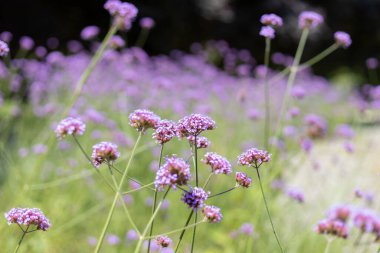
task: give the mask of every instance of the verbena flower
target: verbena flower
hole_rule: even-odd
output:
[[[162,120],[158,122],[158,123],[153,134],[153,139],[155,139],[158,143],[162,145],[163,144],[169,142],[172,138],[176,136],[176,123],[172,121],[168,120]]]
[[[207,152],[202,160],[202,162],[208,165],[210,165],[211,169],[214,174],[230,174],[232,171],[231,165],[229,161],[225,158],[215,153],[211,152]]]
[[[337,220],[326,219],[319,222],[315,229],[317,233],[321,234],[325,234],[332,235],[339,237],[344,238],[344,239],[348,237],[348,229],[345,223],[342,222],[338,220]]]
[[[352,43],[352,41],[350,35],[347,33],[342,31],[338,31],[334,33],[335,43],[344,48],[348,48]]]
[[[110,40],[109,44],[111,48],[115,49],[122,48],[125,46],[125,42],[123,38],[122,37],[118,35],[114,35]]]
[[[201,136],[197,136],[196,138],[197,144],[197,149],[207,148],[212,143],[205,137]],[[192,146],[193,145],[195,144],[195,136],[188,136],[187,138]]]
[[[187,184],[191,177],[190,166],[187,162],[182,159],[175,156],[166,158],[165,162],[159,169],[156,174],[156,178],[154,182],[157,190],[162,191],[166,185],[167,186],[171,187],[176,190],[176,185],[187,185]]]
[[[98,35],[100,31],[99,27],[95,26],[88,26],[84,28],[83,28],[80,34],[81,38],[84,40],[89,40],[93,39]]]
[[[108,142],[102,142],[93,146],[93,151],[91,156],[94,166],[99,167],[102,163],[107,162],[112,162],[119,158],[120,154],[118,150],[118,146],[115,144]]]
[[[352,214],[352,209],[350,206],[346,205],[338,205],[329,210],[327,214],[328,219],[337,220],[338,220],[345,223],[346,222],[348,221]]]
[[[180,120],[177,124],[177,134],[179,138],[191,136],[197,136],[202,132],[207,130],[211,130],[215,129],[215,122],[210,118],[206,116],[199,114],[192,114],[190,115],[185,117]]]
[[[190,188],[190,190],[189,191],[184,193],[182,198],[181,200],[188,205],[188,207],[193,209],[196,210],[204,205],[204,203],[207,199],[210,193],[203,190],[202,188],[198,187],[193,187],[195,188]]]
[[[305,201],[305,197],[303,192],[298,189],[294,188],[291,188],[286,190],[286,194],[291,198],[295,200],[300,203],[303,203]]]
[[[129,116],[130,125],[135,128],[140,132],[144,133],[147,129],[151,128],[155,129],[158,124],[160,120],[160,117],[148,110],[143,109],[140,109],[136,110],[132,113]]]
[[[156,244],[161,247],[164,248],[165,248],[169,247],[172,242],[172,240],[167,236],[163,235],[156,237]]]
[[[20,39],[19,43],[21,48],[22,49],[28,51],[32,49],[34,47],[35,43],[33,39],[31,37],[27,36],[22,36]]]
[[[67,135],[83,135],[86,128],[86,125],[79,119],[71,117],[70,117],[63,119],[57,126],[55,130],[56,136],[61,139],[65,137]]]
[[[264,37],[267,38],[271,39],[275,38],[275,30],[270,26],[263,26],[261,29],[259,34]]]
[[[307,126],[307,133],[306,133],[311,139],[320,138],[326,135],[327,131],[327,123],[325,119],[317,115],[311,114],[305,116],[304,121]]]
[[[240,228],[239,231],[244,234],[247,235],[252,235],[254,230],[254,228],[253,224],[249,223],[243,223]]]
[[[152,18],[148,17],[143,17],[145,18],[140,19],[140,22],[139,23],[142,28],[147,29],[151,29],[155,26],[155,22]]]
[[[9,49],[8,44],[3,41],[0,40],[0,57],[2,57],[7,56],[10,50]]]
[[[349,125],[345,124],[343,124],[336,126],[335,131],[335,133],[339,136],[348,139],[354,138],[353,137],[355,136],[355,132],[354,131]]]
[[[51,225],[49,221],[45,216],[40,209],[36,208],[13,208],[7,213],[5,213],[5,217],[7,220],[9,225],[15,223],[13,224],[17,224],[27,226],[36,226],[36,229],[46,231]]]
[[[240,165],[247,166],[259,166],[263,163],[265,162],[269,162],[271,159],[270,153],[269,155],[268,152],[264,150],[260,150],[255,148],[250,148],[252,149],[249,149],[240,155],[238,157],[238,162]]]
[[[246,173],[242,172],[236,172],[235,179],[238,184],[243,187],[246,188],[250,187],[251,183],[252,183],[252,179],[249,177],[248,176]]]
[[[311,11],[303,11],[299,16],[298,23],[300,28],[302,29],[306,29],[315,28],[324,22],[324,20],[323,16],[318,13]]]
[[[206,220],[211,223],[218,223],[222,220],[222,216],[223,217],[221,213],[220,208],[213,206],[205,206],[202,210],[202,212]]]
[[[114,17],[114,22],[118,25],[120,29],[126,29],[124,30],[130,29],[133,21],[136,17],[138,13],[138,9],[133,4],[126,2],[122,2],[118,0],[109,0],[104,4],[104,8]]]
[[[279,27],[283,25],[283,21],[282,18],[275,14],[265,14],[261,16],[260,21],[263,25],[277,27]]]

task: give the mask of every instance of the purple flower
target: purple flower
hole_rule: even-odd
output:
[[[300,145],[303,150],[307,153],[309,153],[311,150],[313,146],[313,141],[308,138],[302,138],[300,142]]]
[[[325,120],[321,117],[317,115],[311,114],[305,116],[304,121],[307,126],[307,134],[311,139],[319,138],[323,137],[327,132],[327,124]]]
[[[151,128],[155,129],[158,124],[160,120],[160,117],[148,110],[143,109],[140,109],[136,110],[132,113],[129,116],[130,125],[135,128],[140,132],[144,133],[147,129]]]
[[[270,26],[263,26],[261,29],[259,34],[264,37],[270,39],[276,38],[275,37],[275,30]]]
[[[238,157],[238,162],[240,165],[247,166],[252,166],[259,167],[262,163],[267,162],[269,162],[271,158],[267,151],[263,150],[261,150],[254,148],[250,148],[252,149],[249,149],[240,155]]]
[[[160,236],[159,235],[156,239],[156,243],[157,245],[162,247],[163,248],[167,248],[172,242],[172,240],[168,237],[164,235]]]
[[[207,148],[210,144],[210,141],[205,137],[201,136],[197,136],[196,138],[197,144],[197,149]],[[192,146],[193,145],[195,144],[195,136],[188,136],[187,138]]]
[[[304,11],[299,15],[299,19],[298,23],[300,28],[303,29],[307,29],[314,28],[321,24],[324,20],[323,16],[318,13],[311,11]]]
[[[355,147],[354,143],[353,143],[350,141],[345,141],[344,144],[344,148],[347,153],[354,153],[355,151]]]
[[[157,125],[153,134],[153,139],[155,139],[158,143],[162,145],[163,144],[169,142],[172,138],[176,136],[176,123],[172,121],[168,120],[161,120]]]
[[[87,26],[82,30],[80,35],[83,40],[90,40],[94,39],[98,35],[100,31],[99,27],[95,26]]]
[[[221,213],[220,208],[213,206],[205,206],[202,210],[202,212],[206,220],[211,223],[218,223],[222,220],[222,216],[223,217]]]
[[[275,14],[265,14],[261,16],[260,21],[263,25],[275,27],[281,27],[283,25],[283,21],[282,18]]]
[[[63,139],[66,135],[83,135],[84,132],[86,128],[86,125],[79,119],[71,117],[70,117],[63,119],[57,126],[55,130],[56,135],[59,139]]]
[[[379,64],[378,59],[377,59],[373,57],[370,57],[372,58],[368,58],[366,61],[366,64],[368,69],[375,69],[377,68]]]
[[[346,205],[339,205],[335,207],[328,211],[327,215],[328,219],[333,220],[338,220],[344,223],[346,223],[352,214],[352,209],[350,206]]]
[[[343,124],[336,126],[335,131],[335,133],[339,136],[348,139],[349,139],[353,138],[355,135],[355,133],[353,129],[349,125],[345,124]]]
[[[40,209],[36,208],[13,208],[7,213],[5,213],[5,217],[7,220],[9,225],[13,223],[26,226],[36,226],[36,229],[46,231],[51,225],[49,221],[45,216]]]
[[[297,189],[293,188],[292,189],[288,189],[286,192],[289,197],[295,200],[300,203],[303,203],[304,201],[304,197],[305,199],[303,192]]]
[[[336,44],[343,47],[344,48],[348,48],[352,43],[352,41],[350,35],[347,33],[342,31],[338,31],[334,33],[334,36]]]
[[[204,205],[204,201],[206,201],[210,193],[205,191],[202,188],[196,187],[192,188],[190,188],[190,190],[188,192],[184,193],[182,199],[181,199],[184,203],[188,205],[189,208],[194,208],[192,209],[197,210],[197,208],[201,207]]]
[[[151,29],[155,26],[155,22],[152,18],[148,17],[145,17],[141,19],[140,22],[140,26],[144,29]]]
[[[13,35],[11,32],[7,31],[4,31],[0,33],[0,40],[1,40],[7,43],[10,43],[11,39],[12,41]]]
[[[131,28],[132,23],[136,16],[137,16],[138,10],[133,4],[126,2],[122,2],[118,0],[109,0],[104,4],[104,8],[114,17],[114,21],[117,26],[121,29],[127,30]]]
[[[87,241],[89,245],[94,246],[97,244],[97,238],[93,236],[91,236],[87,238]]]
[[[134,241],[139,239],[139,236],[137,232],[133,229],[132,229],[128,231],[126,237],[126,239],[130,241]]]
[[[24,50],[28,51],[32,49],[33,48],[35,43],[34,44],[34,40],[31,37],[27,36],[22,36],[20,39],[19,44],[20,42],[20,47]]]
[[[8,46],[6,42],[5,44],[5,42],[0,40],[0,57],[3,57],[8,55],[9,51],[10,51]]]
[[[116,245],[120,243],[120,239],[117,235],[111,234],[109,236],[108,234],[106,238],[109,245]]]
[[[228,160],[221,156],[215,153],[211,152],[207,152],[204,157],[206,157],[201,161],[204,163],[208,165],[210,165],[212,172],[216,174],[230,174],[232,171],[231,165]]]
[[[190,180],[191,176],[190,170],[190,166],[187,162],[182,159],[175,156],[166,158],[165,162],[159,169],[156,174],[156,178],[154,183],[157,190],[162,191],[165,186],[169,186],[176,190],[176,185],[186,185],[189,180]]]
[[[253,234],[253,230],[254,230],[253,224],[249,223],[245,223],[241,225],[240,229],[239,229],[241,233],[248,235],[252,235]]]
[[[110,40],[109,45],[110,43],[110,47],[115,49],[122,48],[125,46],[125,42],[123,38],[122,37],[118,35],[114,35]]]
[[[348,236],[348,229],[344,223],[338,220],[325,219],[325,220],[320,221],[316,227],[316,232],[320,234],[328,234],[332,235],[346,239]]]
[[[120,154],[117,148],[118,148],[117,145],[109,142],[102,142],[93,146],[93,151],[91,156],[92,160],[93,163],[95,167],[99,167],[103,162],[112,162],[119,158]]]
[[[177,128],[177,134],[179,138],[191,136],[197,136],[202,132],[207,130],[211,130],[215,129],[215,122],[210,118],[206,116],[204,116],[200,114],[192,114],[189,116],[187,116],[178,121]]]
[[[252,183],[252,179],[249,177],[248,176],[246,173],[242,172],[236,172],[235,179],[238,184],[243,187],[246,188],[250,187],[251,183]]]

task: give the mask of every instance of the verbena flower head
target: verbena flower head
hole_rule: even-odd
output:
[[[210,165],[212,172],[216,174],[230,174],[232,171],[231,165],[227,159],[215,153],[211,152],[207,152],[205,155],[203,160],[201,161],[204,163],[208,165]]]
[[[298,189],[294,188],[290,188],[292,189],[288,189],[286,192],[289,197],[295,200],[300,203],[303,203],[305,201],[305,197],[303,192]]]
[[[263,26],[261,29],[259,34],[264,37],[267,38],[271,39],[275,38],[275,30],[270,26]]]
[[[307,126],[307,134],[310,138],[314,139],[323,137],[327,132],[327,123],[325,119],[317,115],[311,114],[305,116],[304,121]]]
[[[235,179],[238,184],[243,187],[246,188],[250,187],[251,183],[252,183],[252,179],[249,177],[248,176],[246,173],[242,172],[236,172]]]
[[[198,187],[193,187],[195,188],[190,188],[190,190],[188,192],[184,193],[182,198],[181,200],[188,205],[189,208],[194,208],[192,209],[196,210],[204,205],[204,201],[206,201],[210,193],[203,190],[202,188]]]
[[[250,148],[252,149],[249,149],[240,155],[238,157],[238,162],[240,165],[247,166],[259,166],[263,163],[265,162],[269,162],[271,159],[270,153],[269,155],[268,152],[264,150],[260,150],[255,148]]]
[[[325,219],[325,220],[320,221],[316,227],[316,232],[320,234],[325,234],[332,235],[346,239],[348,235],[348,229],[345,223],[342,222],[338,220]]]
[[[254,231],[254,227],[252,223],[243,223],[239,229],[240,232],[246,235],[252,235]]]
[[[122,37],[118,35],[114,35],[110,40],[109,44],[111,48],[115,49],[122,48],[125,46],[125,42],[123,38]]]
[[[5,217],[7,220],[9,225],[13,223],[16,224],[27,226],[36,226],[36,229],[46,231],[51,225],[49,221],[45,216],[40,209],[36,208],[13,208],[7,213],[5,213]]]
[[[196,139],[197,145],[197,149],[207,148],[210,144],[211,142],[205,137],[201,136],[197,136]],[[188,136],[187,138],[192,146],[193,145],[195,144],[195,136]]]
[[[8,44],[3,41],[0,40],[0,57],[2,57],[7,56],[10,50],[9,49]]]
[[[324,20],[323,16],[318,13],[311,11],[303,11],[299,16],[298,24],[301,29],[306,29],[315,28],[324,22]]]
[[[379,223],[380,225],[380,219],[370,210],[364,209],[360,209],[362,210],[357,211],[353,218],[354,225],[358,228],[364,233],[369,233],[380,232],[380,228]]]
[[[283,21],[282,18],[275,14],[265,14],[261,16],[260,21],[263,25],[275,27],[281,27],[283,25]]]
[[[109,0],[105,3],[104,7],[114,18],[114,22],[118,25],[120,29],[130,29],[133,21],[136,17],[138,13],[138,9],[133,4],[126,2],[122,2],[118,0]]]
[[[163,144],[169,142],[172,138],[176,136],[176,123],[172,121],[168,120],[162,120],[158,122],[158,123],[153,134],[153,139],[155,139],[158,143],[162,145]]]
[[[187,184],[191,177],[190,166],[187,162],[182,159],[175,156],[166,158],[165,162],[159,169],[156,174],[155,185],[156,189],[162,191],[166,185],[167,186],[171,187],[176,190],[176,185],[187,185]]]
[[[215,206],[205,206],[202,210],[202,212],[206,220],[211,223],[218,223],[222,220],[222,216],[223,217],[221,213],[220,208],[219,208]]]
[[[145,17],[141,19],[139,24],[140,24],[141,27],[145,29],[151,29],[155,26],[155,22],[152,18],[148,17]]]
[[[118,150],[118,146],[115,144],[108,142],[101,142],[93,146],[93,150],[91,158],[94,165],[94,166],[99,167],[102,163],[107,162],[112,162],[119,158],[120,154]]]
[[[79,119],[71,117],[70,117],[63,119],[57,126],[55,130],[56,136],[61,139],[65,137],[67,135],[83,135],[86,128],[86,125]]]
[[[83,40],[89,40],[93,39],[98,35],[100,31],[99,27],[95,26],[87,26],[82,30],[80,35]]]
[[[346,205],[339,205],[335,207],[328,211],[327,216],[330,219],[334,220],[338,220],[342,222],[346,223],[352,214],[352,209],[350,206]]]
[[[19,43],[21,48],[22,49],[28,51],[32,49],[34,47],[35,43],[33,39],[31,37],[27,36],[22,36],[20,39]]]
[[[350,35],[347,33],[342,31],[338,31],[334,33],[335,43],[344,48],[348,48],[352,43],[352,41]]]
[[[215,122],[210,118],[206,116],[199,114],[192,114],[190,115],[185,117],[180,120],[179,121],[177,125],[177,134],[179,138],[191,136],[197,136],[204,131],[208,130],[212,130],[215,129]]]
[[[132,113],[129,116],[130,125],[135,128],[140,132],[144,133],[147,129],[151,128],[155,129],[160,120],[160,117],[148,110],[143,109],[139,109],[137,110],[136,110]]]
[[[351,126],[350,126],[346,124],[340,124],[342,125],[338,125],[335,129],[335,133],[339,136],[344,138],[349,139],[353,138],[355,135],[355,133]]]
[[[160,236],[159,235],[156,239],[156,244],[161,247],[164,248],[165,248],[169,247],[172,242],[172,240],[168,237],[164,235]]]
[[[368,69],[374,69],[378,68],[379,64],[379,63],[378,59],[374,58],[375,57],[371,57],[366,60],[366,65]]]

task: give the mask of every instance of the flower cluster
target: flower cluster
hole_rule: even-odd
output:
[[[7,220],[9,225],[13,223],[21,225],[30,226],[35,225],[37,230],[41,230],[46,231],[51,225],[49,221],[45,216],[40,209],[36,208],[13,208],[7,213],[5,213],[5,217]]]
[[[343,47],[344,48],[348,48],[352,43],[352,41],[350,35],[347,33],[342,31],[338,31],[334,33],[334,36],[336,44]]]
[[[2,57],[7,56],[9,52],[9,48],[7,44],[8,43],[4,43],[6,42],[0,40],[0,57]]]
[[[318,13],[311,11],[303,11],[299,16],[298,24],[301,29],[307,29],[314,28],[318,26],[323,23],[324,19],[323,16]]]
[[[182,159],[175,156],[166,158],[165,162],[159,169],[156,174],[155,185],[156,189],[161,190],[166,186],[173,187],[171,188],[176,189],[176,185],[186,185],[189,180],[190,180],[191,176],[190,170],[190,166],[187,162]]]
[[[138,109],[129,115],[129,121],[131,126],[137,129],[137,131],[144,133],[147,129],[151,128],[155,129],[157,125],[160,121],[160,117],[148,110],[142,109]]]
[[[109,142],[102,142],[93,146],[93,151],[91,156],[93,164],[95,167],[99,167],[103,162],[112,162],[116,160],[120,155],[117,145]]]
[[[205,206],[202,210],[202,212],[206,220],[211,223],[218,223],[222,220],[222,216],[223,217],[221,213],[220,208],[213,206]]]
[[[246,173],[242,172],[236,172],[235,179],[238,185],[242,186],[242,187],[246,188],[250,187],[251,183],[252,183],[252,179],[249,177],[248,176]]]
[[[231,165],[227,159],[217,154],[212,152],[207,152],[209,153],[206,153],[204,157],[206,157],[201,161],[208,165],[210,165],[212,172],[216,174],[230,174],[232,171]]]
[[[338,220],[342,222],[346,223],[350,217],[352,213],[352,209],[350,206],[346,205],[339,205],[335,207],[328,211],[327,215],[328,219],[333,220]]]
[[[197,145],[197,149],[207,148],[210,144],[210,142],[207,138],[202,136],[197,136],[195,139],[195,136],[188,136],[187,138],[192,146],[193,145],[195,144],[195,140],[196,138]]]
[[[85,124],[79,119],[71,117],[70,117],[63,119],[57,126],[55,130],[56,136],[61,139],[65,137],[67,135],[83,135],[84,132],[86,128]]]
[[[80,35],[83,40],[91,40],[97,37],[100,31],[99,27],[95,26],[87,26],[82,30]]]
[[[300,203],[303,203],[305,201],[305,197],[303,192],[301,190],[294,188],[289,188],[291,189],[287,189],[286,192],[289,197],[295,200]]]
[[[166,143],[176,136],[176,123],[172,121],[168,120],[161,120],[157,125],[155,130],[153,134],[153,139],[155,139],[158,143],[162,145],[162,144]]]
[[[156,239],[156,244],[161,247],[164,248],[170,247],[169,246],[172,242],[172,241],[169,237],[162,235],[163,236],[158,236]]]
[[[332,235],[346,239],[348,235],[348,229],[345,223],[342,222],[338,220],[325,219],[325,220],[320,221],[316,227],[316,232],[320,234],[328,234]]]
[[[145,17],[141,19],[139,25],[140,23],[140,26],[144,29],[152,29],[155,25],[155,21],[151,18],[149,17]]]
[[[325,120],[321,117],[317,115],[311,114],[305,116],[304,121],[307,126],[306,134],[312,139],[324,137],[327,132],[327,124]]]
[[[281,27],[283,25],[283,21],[282,18],[275,14],[265,14],[261,16],[260,21],[263,25],[275,27]]]
[[[195,188],[190,188],[190,191],[185,192],[181,200],[188,205],[189,208],[194,208],[192,209],[196,210],[204,205],[204,201],[206,201],[210,193],[203,190],[202,188],[198,187],[193,187]]]
[[[202,132],[207,130],[211,130],[215,129],[215,122],[210,118],[206,116],[204,116],[200,114],[192,114],[189,116],[187,116],[178,121],[177,128],[177,134],[179,138],[191,136],[197,136]]]
[[[335,133],[339,136],[343,138],[350,139],[354,137],[355,136],[355,132],[354,131],[349,125],[345,124],[340,124],[342,125],[338,125],[335,129]]]
[[[238,157],[238,162],[240,165],[247,166],[253,166],[257,167],[261,165],[261,164],[265,162],[269,162],[271,158],[267,151],[261,150],[254,148],[250,148],[252,149],[249,149],[240,155]]]
[[[359,210],[353,217],[353,221],[355,226],[360,229],[363,233],[371,233],[375,234],[377,241],[380,237],[380,221],[379,217],[370,210],[364,210],[366,209],[362,210]]]
[[[115,18],[115,23],[122,29],[130,29],[132,24],[132,21],[136,18],[138,11],[138,9],[133,4],[126,2],[122,2],[118,0],[109,0],[104,4],[104,8]]]
[[[271,39],[275,38],[275,30],[270,26],[263,26],[261,29],[259,34],[264,37],[267,38]]]

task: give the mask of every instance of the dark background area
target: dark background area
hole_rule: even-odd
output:
[[[273,43],[274,50],[290,54],[295,52],[300,33],[296,27],[298,14],[304,10],[313,10],[322,13],[325,18],[325,25],[313,33],[309,41],[304,55],[304,59],[310,58],[333,43],[333,31],[342,30],[351,34],[354,43],[349,49],[336,52],[321,64],[315,66],[315,72],[328,76],[343,69],[349,68],[364,76],[366,75],[365,64],[366,57],[379,57],[380,33],[380,0],[328,0],[310,1],[288,0],[264,0],[260,1],[250,0],[143,0],[132,1],[139,9],[139,18],[146,16],[154,18],[157,24],[151,33],[145,48],[150,55],[169,53],[173,48],[188,51],[191,43],[222,39],[228,41],[232,47],[249,49],[260,64],[263,58],[264,40],[258,36],[261,25],[258,20],[263,13],[276,13],[284,18],[285,27],[279,29],[277,37]],[[17,39],[23,35],[28,35],[34,38],[38,45],[44,45],[48,37],[57,37],[61,42],[61,49],[64,50],[65,42],[72,39],[79,39],[79,35],[82,28],[88,25],[95,25],[100,26],[103,34],[107,31],[110,21],[109,14],[103,8],[104,0],[2,0],[0,14],[0,31],[11,31],[14,35],[12,48],[17,47]],[[136,22],[129,34],[129,41],[133,43],[138,36],[139,28]],[[213,8],[210,3],[216,3]]]

